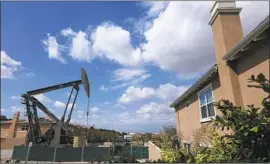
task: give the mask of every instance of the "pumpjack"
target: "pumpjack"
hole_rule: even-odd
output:
[[[21,95],[22,104],[25,104],[27,118],[28,116],[29,127],[25,142],[27,146],[30,142],[34,145],[42,145],[52,147],[70,143],[72,139],[71,134],[71,129],[69,125],[76,100],[80,89],[79,84],[83,84],[86,94],[88,98],[88,102],[89,104],[90,92],[89,83],[87,75],[84,69],[82,67],[81,72],[81,79],[79,80],[69,82],[55,85],[34,90],[28,91],[24,94]],[[38,100],[35,96],[36,95],[60,89],[66,88],[68,87],[72,87],[65,109],[61,119],[59,119]],[[56,123],[50,127],[43,135],[41,131],[37,109],[37,108],[46,114],[51,120]],[[72,94],[75,89],[75,96],[73,101],[71,104],[71,108],[69,111],[68,117],[66,119],[66,113],[69,107]]]

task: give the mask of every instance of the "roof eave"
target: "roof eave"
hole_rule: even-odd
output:
[[[236,58],[235,56],[240,52],[244,51],[244,50],[252,41],[256,41],[256,40],[263,32],[269,28],[269,14],[259,25],[244,38],[240,41],[226,54],[222,57],[222,60],[226,60],[226,61],[230,60],[234,60]]]
[[[170,106],[172,108],[176,107],[178,105],[186,98],[192,94],[197,88],[199,86],[206,81],[210,77],[217,72],[217,64],[216,64],[210,68],[198,81],[194,84],[185,92],[173,102]]]

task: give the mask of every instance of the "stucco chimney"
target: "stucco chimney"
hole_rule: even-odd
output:
[[[220,83],[223,91],[224,91],[222,98],[228,99],[238,106],[242,106],[243,104],[240,87],[239,84],[238,77],[236,73],[232,68],[226,61],[222,60],[222,57],[238,42],[243,38],[243,34],[241,22],[239,14],[241,12],[241,8],[237,8],[234,1],[218,1],[214,3],[214,4],[210,12],[211,14],[211,18],[209,24],[212,28],[213,37],[214,41],[215,54],[219,72]]]
[[[9,135],[7,135],[11,138],[14,138],[16,135],[17,124],[19,120],[20,114],[20,112],[18,111],[16,112],[15,112],[13,116],[12,123],[9,129]]]

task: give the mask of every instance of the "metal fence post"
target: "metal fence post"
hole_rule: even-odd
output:
[[[29,142],[28,146],[27,151],[25,162],[26,163],[27,163],[29,156],[30,150],[32,146],[32,142]]]
[[[53,162],[55,162],[56,154],[57,150],[57,146],[55,146],[54,157],[53,158]]]
[[[143,154],[142,150],[143,150],[141,145],[141,160],[142,158],[142,154]]]
[[[84,145],[82,148],[81,158],[81,162],[83,162],[84,150]]]

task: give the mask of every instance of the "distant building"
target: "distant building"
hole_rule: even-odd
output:
[[[132,137],[136,134],[134,133],[130,133],[126,135],[124,135],[124,139],[128,141],[132,141]]]

